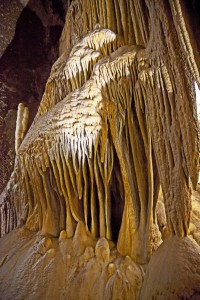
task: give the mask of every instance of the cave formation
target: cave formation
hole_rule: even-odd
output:
[[[0,62],[1,104],[2,158],[2,176],[6,177],[1,185],[0,208],[1,239],[0,244],[0,299],[200,299],[200,199],[198,182],[199,170],[199,127],[195,99],[195,82],[200,88],[199,67],[199,28],[198,1],[189,2],[177,0],[108,0],[74,0],[70,1],[28,1],[17,21],[14,37],[10,36]],[[5,155],[9,148],[12,154],[7,158],[10,168],[4,173]]]

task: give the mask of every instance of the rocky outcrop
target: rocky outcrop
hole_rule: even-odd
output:
[[[179,299],[183,298],[188,299],[198,299],[200,295],[200,270],[199,266],[200,256],[200,247],[191,239],[187,237],[183,238],[176,237],[174,236],[166,240],[154,254],[147,268],[147,270],[141,293],[141,299]]]

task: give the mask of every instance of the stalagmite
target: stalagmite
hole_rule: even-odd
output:
[[[17,119],[16,123],[15,140],[15,151],[17,152],[19,147],[23,140],[28,128],[29,115],[29,111],[27,107],[25,107],[23,103],[20,103],[18,107]]]

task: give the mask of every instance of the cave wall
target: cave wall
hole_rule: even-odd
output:
[[[0,144],[1,154],[0,163],[2,174],[0,181],[0,193],[4,189],[13,169],[14,164],[15,152],[14,139],[18,105],[21,101],[29,108],[29,127],[33,120],[37,111],[40,100],[44,91],[45,85],[53,63],[58,58],[58,48],[59,40],[64,23],[65,15],[71,1],[22,1],[23,3],[16,1],[2,1],[0,9],[2,15],[1,30],[2,35],[1,44],[0,75],[0,129],[1,139]]]
[[[1,19],[0,30],[1,34],[0,47],[0,58],[11,41],[14,35],[15,31],[16,23],[19,16],[24,7],[27,3],[29,1],[10,0],[6,1],[2,0],[0,2]]]

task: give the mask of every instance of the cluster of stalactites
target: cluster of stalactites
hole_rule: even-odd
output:
[[[135,87],[135,99],[146,99],[146,104],[141,106],[147,111],[149,124],[152,135],[152,140],[160,177],[165,203],[166,212],[167,216],[168,226],[172,234],[179,236],[186,236],[189,227],[191,206],[190,195],[191,197],[190,180],[195,188],[198,180],[199,158],[199,149],[197,129],[194,120],[193,111],[190,106],[187,96],[183,88],[178,94],[174,91],[172,82],[169,73],[165,65],[161,64],[160,68],[145,68],[140,72],[138,81]],[[147,58],[143,55],[140,59],[144,60]]]
[[[104,28],[108,28],[122,37],[126,45],[136,44],[145,46],[147,43],[149,35],[148,16],[148,11],[144,2],[140,0],[131,1],[123,0],[111,0],[107,1],[103,0],[76,0],[72,2],[66,16],[66,22],[62,34],[60,44],[60,54],[66,51],[66,44],[69,49],[78,43],[79,40],[90,31],[93,31],[95,27]]]
[[[195,184],[197,168],[193,166],[198,159],[198,149],[189,147],[189,142],[196,143],[195,128],[192,128],[192,137],[188,135],[190,129],[186,119],[192,119],[192,113],[182,93],[178,96],[174,91],[169,71],[160,59],[160,66],[151,68],[147,51],[138,46],[127,46],[119,47],[118,37],[110,30],[96,29],[75,46],[69,55],[65,54],[54,66],[49,80],[35,121],[21,145],[17,159],[15,172],[18,188],[15,194],[15,206],[19,222],[27,206],[26,225],[31,229],[37,229],[57,237],[62,229],[66,230],[68,237],[73,236],[77,222],[83,221],[87,230],[93,237],[104,236],[112,240],[115,212],[120,223],[117,241],[119,253],[130,255],[140,262],[144,262],[149,256],[156,243],[156,223],[155,210],[159,187],[159,176],[162,186],[164,196],[169,229],[174,234],[182,236],[187,234],[190,212],[190,199],[189,176]],[[185,120],[184,125],[179,122],[181,115]]]
[[[137,62],[137,56],[143,50],[137,46],[123,46],[97,62],[90,77],[82,87],[73,91],[56,104],[50,103],[47,113],[38,117],[28,133],[19,150],[17,179],[20,183],[19,193],[14,197],[20,199],[16,204],[17,214],[20,220],[24,206],[28,205],[28,213],[26,224],[31,229],[40,229],[45,233],[57,236],[61,230],[65,229],[69,237],[73,236],[74,230],[77,222],[83,220],[87,230],[95,237],[104,236],[109,239],[113,238],[112,226],[114,210],[119,210],[113,203],[117,200],[121,210],[117,211],[116,215],[121,215],[120,220],[116,220],[122,225],[119,229],[118,248],[121,253],[136,256],[144,246],[144,240],[136,245],[137,236],[139,232],[145,235],[146,229],[153,225],[153,204],[147,204],[156,200],[156,194],[153,179],[153,167],[150,138],[145,117],[143,115],[145,132],[140,129],[133,96],[135,85],[141,69]],[[81,49],[85,49],[86,42],[100,44],[92,47],[102,47],[109,48],[98,38],[105,40],[105,33],[115,41],[115,35],[107,30],[95,30],[94,34],[91,34],[72,50],[66,65],[70,65],[72,69],[76,69],[77,61],[70,58],[79,53],[87,56],[87,51]],[[105,41],[110,44],[110,38]],[[150,234],[147,239],[152,239]],[[72,77],[77,75],[72,73]],[[152,186],[152,190],[147,187]],[[141,252],[141,257],[145,254]]]
[[[113,238],[112,226],[113,218],[113,202],[118,198],[123,214],[120,220],[120,227],[118,235],[118,250],[123,254],[128,254],[137,259],[143,261],[150,255],[153,247],[152,238],[155,222],[155,209],[159,186],[158,173],[154,159],[160,164],[159,171],[161,182],[165,181],[166,188],[163,189],[169,226],[172,232],[178,235],[186,235],[189,219],[189,195],[187,181],[182,177],[183,190],[180,186],[174,187],[169,179],[173,177],[175,164],[180,171],[181,151],[178,139],[170,135],[167,129],[174,124],[173,109],[175,104],[173,90],[168,70],[162,64],[158,69],[150,68],[147,52],[136,46],[122,46],[108,56],[100,59],[93,67],[93,71],[84,85],[67,95],[56,104],[50,103],[47,113],[38,117],[28,133],[19,150],[17,169],[18,193],[15,199],[18,218],[22,218],[23,208],[28,205],[28,212],[26,223],[30,229],[40,229],[45,233],[58,236],[60,231],[65,229],[69,238],[73,235],[77,221],[83,221],[87,230],[93,237],[104,236],[109,239]],[[76,70],[77,62],[70,59],[77,53],[84,53],[87,57],[87,52],[81,50],[81,45],[85,50],[85,42],[81,42],[72,50],[66,65]],[[96,30],[92,37],[103,36],[106,31]],[[178,196],[183,197],[183,206],[179,208]],[[162,134],[166,139],[157,146]],[[166,159],[165,164],[161,164],[161,159]],[[111,32],[108,36],[115,36]],[[168,190],[174,192],[169,195]],[[76,76],[76,72],[70,75]]]
[[[53,65],[51,75],[47,82],[45,92],[41,101],[38,111],[37,116],[39,116],[46,112],[53,106],[57,103],[64,99],[67,95],[76,90],[81,88],[85,82],[89,79],[92,73],[93,69],[95,65],[102,57],[110,55],[114,51],[119,47],[121,43],[117,37],[117,35],[111,31],[107,29],[103,29],[99,30],[96,30],[92,32],[84,38],[71,50],[69,55],[67,50],[58,61]]]

